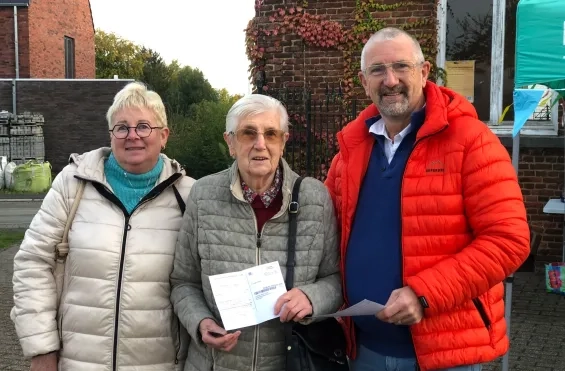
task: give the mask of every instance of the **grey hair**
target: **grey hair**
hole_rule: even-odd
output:
[[[152,111],[161,127],[168,127],[165,107],[161,98],[156,92],[149,90],[145,84],[138,82],[129,83],[115,95],[113,103],[108,109],[106,117],[109,127],[112,128],[114,116],[117,112],[125,108],[146,108]]]
[[[280,101],[272,97],[260,94],[249,94],[241,98],[233,104],[226,116],[226,132],[228,133],[236,131],[240,121],[243,119],[263,113],[273,111],[277,111],[280,118],[280,129],[288,133],[288,114],[285,108]]]
[[[398,37],[406,37],[412,41],[413,45],[414,52],[414,56],[416,63],[421,63],[425,62],[425,58],[422,51],[420,44],[416,38],[410,34],[403,30],[396,28],[391,27],[387,27],[380,30],[374,33],[369,39],[364,46],[362,50],[361,57],[361,70],[364,71],[366,67],[365,56],[369,46],[375,42],[391,40],[395,39]]]

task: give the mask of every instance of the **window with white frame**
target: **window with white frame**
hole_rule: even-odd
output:
[[[512,109],[515,67],[516,14],[518,0],[438,0],[438,47],[437,65],[447,70],[447,85],[461,91],[473,103],[481,120],[486,122],[498,134],[510,134],[512,129],[514,114]],[[550,97],[530,118],[521,133],[528,135],[556,135],[558,126],[557,113],[558,105],[552,105],[553,101]],[[450,83],[450,70],[459,65],[471,66],[459,71]],[[511,106],[504,114],[503,122],[499,124],[499,120],[507,106]]]

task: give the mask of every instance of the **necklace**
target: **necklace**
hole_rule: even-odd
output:
[[[137,202],[138,204],[145,195],[142,190],[141,192],[141,196],[140,194],[136,188],[137,187],[134,187],[127,174],[127,172],[124,172],[124,175],[126,179],[130,185],[137,198]],[[148,188],[149,187],[151,182],[151,178],[149,178],[145,187],[146,188]]]

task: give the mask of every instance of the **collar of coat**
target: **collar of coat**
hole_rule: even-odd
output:
[[[276,218],[281,215],[287,210],[290,203],[292,188],[299,175],[293,171],[285,160],[282,157],[279,165],[282,169],[282,183],[281,190],[283,198],[282,203],[282,209],[272,218]],[[229,170],[230,188],[231,194],[237,199],[248,204],[244,197],[239,173],[237,161],[234,161]]]
[[[69,163],[77,166],[76,175],[84,179],[101,183],[109,187],[104,172],[104,163],[111,153],[111,148],[107,147],[103,147],[81,154],[74,153],[70,155]],[[164,166],[159,178],[158,183],[160,183],[177,173],[185,175],[185,171],[177,161],[169,159],[165,154],[160,154],[164,162]]]

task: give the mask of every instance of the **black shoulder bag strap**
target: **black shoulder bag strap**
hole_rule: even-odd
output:
[[[173,183],[172,188],[180,210],[183,217],[186,209],[186,205],[179,192],[175,185]]]
[[[291,201],[289,205],[289,231],[287,247],[286,281],[285,279],[287,291],[293,288],[294,281],[295,259],[295,253],[297,229],[297,216],[299,208],[298,198],[299,194],[300,185],[304,177],[298,177],[295,182],[293,188]],[[294,324],[292,321],[285,324],[285,339],[287,351],[290,351],[292,342],[292,332]]]
[[[300,186],[303,179],[304,178],[298,177],[295,182],[293,188],[291,201],[289,205],[289,233],[287,247],[286,281],[285,281],[287,290],[293,289],[294,280],[295,258],[295,252],[297,228],[297,215],[299,207],[298,199]]]

